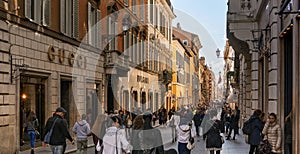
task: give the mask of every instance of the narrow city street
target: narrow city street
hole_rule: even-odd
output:
[[[241,134],[237,135],[236,140],[225,140],[225,144],[224,142],[222,149],[221,154],[231,154],[235,153],[244,154],[248,153],[249,149],[249,145],[245,143],[244,137],[241,132],[239,133]],[[162,134],[163,141],[165,150],[170,149],[176,149],[177,151],[177,143],[172,143],[171,140],[171,128],[169,127],[158,127]],[[196,137],[196,143],[195,147],[192,151],[192,154],[206,154],[210,153],[206,150],[205,146],[205,142],[202,137],[201,135],[200,137]],[[45,147],[40,147],[36,148],[36,153],[51,154],[51,151],[49,147],[43,148]],[[76,153],[76,145],[71,145],[69,142],[68,144],[66,152],[67,153]],[[94,153],[94,147],[92,143],[92,140],[89,140],[89,143],[88,154]],[[27,151],[23,151],[19,154],[30,154],[30,150],[25,150]],[[226,138],[223,134],[224,139]]]

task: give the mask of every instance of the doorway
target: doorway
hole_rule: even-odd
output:
[[[77,116],[78,111],[74,102],[74,98],[72,85],[72,81],[70,80],[68,80],[62,79],[60,85],[61,85],[60,96],[61,107],[63,107],[67,112],[64,116],[68,124],[68,126],[73,126],[77,120],[76,114]]]
[[[45,121],[45,88],[46,78],[42,77],[26,75],[21,75],[20,80],[20,89],[19,93],[20,99],[20,111],[19,115],[20,119],[20,131],[19,129],[20,135],[20,151],[25,150],[30,148],[30,140],[29,135],[28,135],[26,126],[29,119],[29,112],[33,112],[38,120],[39,124],[37,128],[37,131],[41,134],[43,133],[43,129]],[[37,135],[36,140],[36,146],[42,145],[41,144],[40,137],[41,136]]]

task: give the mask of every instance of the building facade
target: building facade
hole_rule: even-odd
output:
[[[173,51],[173,54],[176,54],[176,64],[175,68],[178,68],[183,74],[183,82],[186,88],[185,96],[180,96],[184,98],[185,103],[191,105],[195,106],[199,104],[200,98],[199,92],[200,88],[199,79],[199,53],[202,46],[198,35],[195,34],[181,29],[180,23],[177,23],[177,27],[173,27],[173,35],[176,43],[180,41],[182,45],[183,44],[185,50],[184,53],[180,54],[179,50]],[[183,58],[178,58],[181,56]]]
[[[0,135],[2,140],[1,151],[5,153],[17,153],[25,148],[28,143],[24,129],[26,121],[26,116],[31,111],[35,112],[40,124],[38,131],[43,134],[43,128],[47,118],[51,117],[57,106],[61,106],[65,108],[69,114],[65,117],[70,127],[76,122],[79,116],[84,113],[90,113],[89,117],[92,122],[103,107],[103,73],[104,58],[101,54],[102,49],[97,37],[100,36],[100,28],[96,27],[93,33],[89,30],[96,25],[90,22],[92,15],[95,17],[100,17],[97,1],[80,1],[76,0],[72,1],[52,1],[48,0],[44,1],[21,1],[14,0],[10,1],[0,1],[1,27],[1,41],[1,76],[0,80],[1,90],[0,94],[1,100],[1,132],[7,132]],[[87,11],[92,7],[96,8],[92,12]]]
[[[287,130],[284,130],[285,118],[290,114],[292,115],[293,135],[293,153],[299,153],[299,130],[297,129],[299,125],[299,96],[299,63],[297,63],[299,60],[299,11],[300,5],[298,0],[282,0],[250,1],[230,0],[228,3],[227,19],[228,23],[227,36],[229,40],[229,44],[233,47],[239,58],[239,94],[239,103],[242,108],[241,112],[245,117],[249,117],[253,110],[258,109],[262,109],[264,113],[269,113],[273,112],[277,114],[284,133],[282,134],[284,139]],[[282,146],[284,147],[285,143],[282,139]]]
[[[0,135],[2,141],[1,152],[8,153],[17,153],[29,147],[28,137],[24,131],[27,113],[31,111],[35,112],[40,122],[38,130],[42,134],[47,119],[51,117],[56,108],[60,106],[64,107],[68,113],[66,117],[69,126],[73,126],[83,112],[88,115],[88,120],[92,126],[97,114],[120,109],[129,110],[134,106],[144,111],[148,108],[155,110],[171,101],[171,91],[167,87],[168,81],[164,81],[161,77],[163,70],[171,70],[171,54],[172,29],[171,22],[175,18],[170,1],[166,0],[157,1],[147,0],[128,1],[110,0],[105,1],[91,0],[75,0],[71,1],[65,0],[56,1],[52,0],[35,1],[29,0],[23,1],[13,0],[9,1],[1,0],[0,5],[0,55],[0,88],[0,115],[1,119],[0,126],[1,132],[7,132]]]

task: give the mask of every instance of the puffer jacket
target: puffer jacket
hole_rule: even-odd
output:
[[[264,140],[267,139],[270,143],[272,146],[272,152],[275,153],[280,153],[282,152],[281,147],[281,129],[280,125],[276,122],[272,123],[268,122],[267,121],[264,127],[262,132],[264,135]],[[276,150],[276,147],[280,149]]]

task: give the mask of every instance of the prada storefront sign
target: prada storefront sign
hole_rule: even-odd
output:
[[[149,78],[138,75],[137,76],[137,82],[145,83],[149,83]]]
[[[76,61],[75,59],[76,53],[71,51],[70,51],[67,55],[65,50],[60,48],[54,48],[53,46],[49,46],[48,49],[48,59],[52,62],[54,61],[57,56],[59,60],[59,63],[64,64],[66,60],[67,62],[70,66],[74,66],[75,61],[77,65],[77,66],[81,68],[86,68],[86,57],[82,57],[84,56],[80,55],[81,54],[77,55]]]

